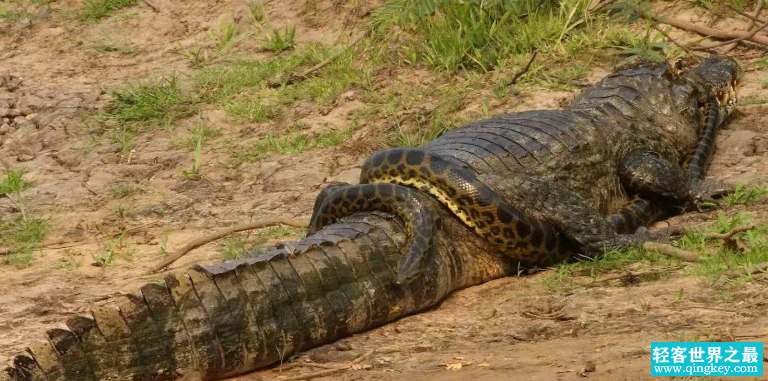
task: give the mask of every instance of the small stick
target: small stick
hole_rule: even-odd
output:
[[[523,67],[518,71],[514,74],[510,81],[507,84],[507,86],[511,86],[511,85],[515,84],[518,79],[529,70],[538,53],[538,51],[537,50],[533,50],[532,54],[529,60],[524,67]]]
[[[754,12],[753,10],[753,15],[754,17],[758,17],[764,5],[764,0],[758,0]],[[729,45],[725,50],[724,48],[723,54],[726,54],[730,52],[739,45],[739,42],[735,42],[731,45]],[[747,28],[747,30],[751,30],[755,25],[756,21],[753,19],[751,19],[749,24]],[[763,28],[759,28],[757,29],[761,29]]]
[[[149,0],[143,0],[145,4],[149,6],[154,12],[159,13],[160,11],[160,10],[154,3]]]
[[[749,231],[755,229],[758,225],[753,224],[749,225],[738,226],[729,232],[725,233],[709,233],[705,236],[708,238],[727,240],[731,239],[734,235],[742,232]]]
[[[355,365],[369,357],[374,353],[375,353],[375,349],[369,351],[362,355],[354,359],[351,364],[342,365],[313,373],[309,374],[285,378],[281,379],[281,381],[291,381],[306,380],[314,378],[321,377],[333,374],[351,369]]]
[[[659,32],[666,38],[675,45],[676,45],[682,49],[687,53],[693,55],[693,53],[689,48],[682,44],[677,41],[673,38],[665,31],[661,28],[659,27],[657,23],[655,23],[651,26]]]
[[[654,251],[670,256],[680,259],[687,262],[699,262],[699,255],[695,253],[680,249],[670,245],[666,244],[659,243],[653,242],[646,242],[642,245],[644,249]]]
[[[650,14],[640,10],[636,10],[643,16],[654,20],[657,22],[669,25],[679,29],[699,34],[705,36],[723,40],[723,39],[732,40],[742,37],[745,34],[731,31],[724,31],[692,23],[687,21]],[[744,39],[766,46],[768,46],[768,36],[756,35]]]
[[[361,41],[370,34],[370,29],[363,32],[354,40],[340,51],[328,58],[299,74],[291,74],[286,81],[277,81],[269,83],[268,86],[272,88],[279,87],[283,85],[288,85],[306,79],[311,75],[323,68],[335,60],[350,48]]]
[[[732,278],[744,275],[751,275],[766,272],[768,269],[768,262],[763,262],[754,266],[740,269],[734,269],[730,270],[724,274],[727,278]]]
[[[352,361],[355,364],[357,364],[366,359],[375,353],[375,351],[377,350],[374,349],[370,350],[364,354],[360,356],[359,356]]]
[[[267,218],[252,222],[234,226],[217,232],[212,233],[196,239],[180,249],[172,255],[166,258],[158,265],[151,270],[152,273],[160,271],[179,259],[193,249],[237,232],[267,227],[280,224],[300,228],[308,227],[308,218]]]
[[[731,10],[740,15],[756,22],[762,23],[765,21],[756,16],[754,16],[742,11],[741,10],[730,5],[727,5]]]
[[[344,366],[336,368],[324,370],[309,374],[291,377],[281,379],[281,381],[289,381],[308,380],[314,378],[321,377],[333,374],[344,371],[350,368],[352,366]]]
[[[768,26],[768,22],[760,24],[757,28],[752,29],[749,33],[741,36],[741,37],[727,41],[722,42],[709,45],[693,47],[690,49],[695,50],[707,50],[727,45],[734,43],[730,46],[736,46],[740,42],[746,39],[748,39],[754,36],[763,29]],[[731,51],[728,50],[724,52]]]

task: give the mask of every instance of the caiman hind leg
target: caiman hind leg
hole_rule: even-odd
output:
[[[497,246],[510,256],[533,264],[548,265],[562,260],[559,235],[550,225],[544,224],[520,211],[515,205],[508,202],[499,194],[479,180],[475,171],[465,165],[442,157],[424,149],[416,148],[393,148],[374,153],[363,164],[360,183],[389,183],[412,187],[420,190],[433,196],[452,211],[459,219],[487,241]]]
[[[433,249],[432,242],[435,226],[435,217],[429,207],[429,201],[427,196],[413,189],[393,184],[375,184],[345,185],[341,183],[334,183],[328,191],[323,191],[316,201],[321,205],[316,206],[308,230],[308,234],[312,234],[342,218],[358,212],[367,211],[381,211],[391,213],[399,217],[404,223],[409,239],[406,250],[398,263],[396,282],[401,285],[410,283],[421,274],[428,255]]]

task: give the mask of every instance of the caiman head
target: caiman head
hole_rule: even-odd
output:
[[[732,115],[736,108],[736,88],[739,80],[740,70],[736,61],[729,57],[716,55],[704,59],[697,65],[690,70],[689,77],[698,91],[698,98],[699,107],[706,107],[714,102],[719,109],[721,120],[725,120]]]
[[[672,100],[675,105],[675,109],[680,113],[681,123],[674,123],[664,126],[666,138],[670,141],[682,157],[689,155],[696,146],[706,129],[705,121],[709,108],[716,107],[718,112],[715,124],[718,129],[733,114],[736,108],[736,89],[740,73],[739,65],[729,57],[713,55],[699,60],[692,64],[674,64],[677,72],[672,81]]]

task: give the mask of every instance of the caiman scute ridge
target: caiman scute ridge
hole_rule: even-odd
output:
[[[169,275],[162,284],[147,284],[138,294],[123,296],[92,308],[90,315],[70,318],[64,327],[49,330],[0,372],[0,381],[219,380],[283,361],[288,356],[432,307],[452,291],[518,272],[522,262],[544,264],[570,258],[574,253],[598,255],[604,247],[637,243],[650,237],[634,230],[690,203],[700,192],[715,133],[736,104],[731,90],[739,73],[736,64],[728,58],[714,57],[680,71],[656,63],[620,70],[582,92],[568,109],[532,111],[497,116],[450,131],[422,148],[396,148],[375,153],[365,162],[360,185],[333,184],[318,195],[309,236],[288,247],[247,254],[246,258],[209,266],[196,265],[185,275]]]

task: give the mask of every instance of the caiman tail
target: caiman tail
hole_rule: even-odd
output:
[[[386,323],[433,306],[452,291],[513,273],[517,265],[512,260],[493,254],[494,250],[436,203],[431,207],[440,213],[433,246],[423,276],[407,286],[397,286],[395,280],[398,260],[407,240],[404,228],[387,214],[360,213],[344,219],[300,241],[289,249],[283,248],[255,254],[251,257],[210,266],[194,266],[187,275],[168,276],[162,284],[148,284],[137,294],[120,297],[107,305],[92,307],[91,316],[70,318],[65,329],[49,329],[40,342],[33,344],[0,374],[0,380],[37,381],[175,380],[185,376],[205,380],[216,380],[248,372],[284,360],[294,353],[324,344]]]

